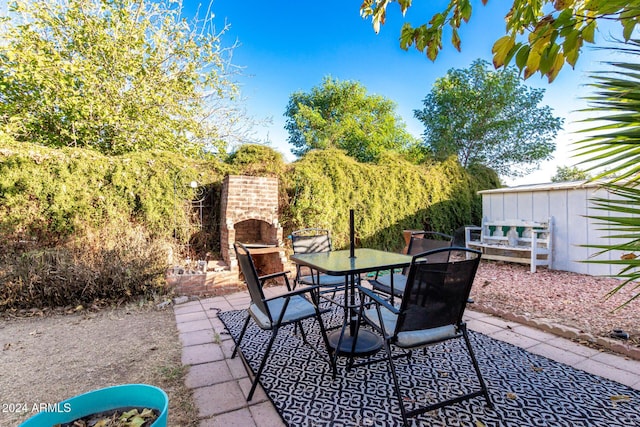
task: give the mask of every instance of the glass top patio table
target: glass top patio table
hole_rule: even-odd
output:
[[[364,356],[375,353],[382,345],[382,340],[378,335],[366,330],[356,331],[357,321],[357,314],[355,310],[355,289],[356,275],[367,272],[408,267],[413,257],[403,254],[372,249],[361,248],[354,251],[354,258],[350,257],[350,250],[343,250],[317,253],[297,254],[291,255],[290,259],[297,264],[309,267],[320,273],[336,276],[345,276],[348,284],[345,289],[345,321],[341,330],[330,334],[329,341],[336,355]],[[357,336],[355,345],[352,337]],[[346,329],[348,319],[349,330]]]
[[[351,259],[349,250],[343,250],[317,253],[297,254],[291,255],[290,259],[296,263],[302,265],[312,268],[329,275],[342,276],[395,268],[401,268],[409,266],[412,258],[411,256],[403,254],[372,249],[360,248],[354,251],[355,257]]]

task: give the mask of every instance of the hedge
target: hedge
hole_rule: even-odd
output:
[[[287,233],[297,228],[316,226],[332,229],[335,247],[345,247],[349,239],[349,209],[355,209],[357,237],[361,246],[392,250],[402,248],[402,229],[428,229],[450,233],[461,225],[480,222],[481,206],[477,190],[499,186],[497,176],[489,170],[465,171],[454,158],[433,165],[415,165],[396,155],[384,155],[377,164],[360,164],[340,150],[312,151],[294,163],[286,164],[279,153],[266,146],[244,145],[223,162],[215,157],[196,160],[161,151],[136,153],[124,156],[105,156],[90,150],[73,148],[52,149],[30,144],[18,144],[0,136],[0,309],[60,304],[64,301],[84,303],[96,298],[134,297],[141,293],[165,291],[157,287],[170,254],[180,249],[173,246],[176,240],[215,255],[219,247],[219,197],[222,180],[226,174],[271,175],[280,178],[280,221]],[[192,223],[194,217],[188,202],[197,196],[188,184],[196,180],[207,195],[204,228],[199,233]]]

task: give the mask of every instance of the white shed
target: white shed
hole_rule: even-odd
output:
[[[480,191],[482,198],[483,217],[493,221],[498,220],[511,220],[548,221],[552,216],[554,225],[552,246],[553,250],[552,262],[549,268],[591,275],[606,275],[617,274],[620,268],[609,264],[594,264],[581,262],[588,259],[619,259],[623,252],[614,251],[593,257],[597,250],[580,246],[587,244],[609,244],[611,239],[605,238],[607,232],[598,229],[603,227],[594,220],[586,217],[590,215],[606,215],[600,210],[594,209],[593,204],[590,200],[594,197],[605,198],[612,197],[609,192],[599,187],[597,183],[585,181],[568,182],[527,185]]]

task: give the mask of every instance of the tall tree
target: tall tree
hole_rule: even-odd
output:
[[[492,50],[494,57],[493,61],[496,68],[507,66],[515,56],[517,65],[526,78],[537,72],[548,77],[549,81],[553,81],[565,63],[575,66],[584,42],[594,43],[596,29],[599,22],[606,20],[620,21],[623,38],[628,41],[631,37],[634,30],[640,23],[640,3],[636,0],[604,0],[600,1],[586,0],[512,0],[512,6],[505,18],[507,34],[496,41]],[[443,28],[448,25],[452,30],[451,42],[457,50],[461,50],[461,41],[458,31],[463,22],[468,22],[472,14],[472,0],[449,0],[445,9],[435,13],[427,23],[415,27],[407,22],[402,27],[400,39],[401,47],[406,50],[413,45],[430,59],[434,61],[442,47]],[[363,0],[360,10],[363,17],[372,19],[374,30],[378,32],[381,25],[385,23],[388,5],[397,1],[403,14],[412,6],[412,0]],[[489,0],[481,0],[485,5]]]
[[[78,146],[94,148],[106,154],[119,154],[139,150],[162,149],[194,154],[207,150],[224,150],[228,130],[226,124],[238,119],[237,109],[230,101],[238,92],[231,79],[232,69],[228,59],[229,48],[222,47],[221,32],[216,32],[209,20],[186,21],[181,17],[182,1],[160,2],[145,0],[18,0],[11,3],[10,13],[0,29],[3,41],[0,45],[0,130],[20,141],[34,142],[53,147]]]
[[[299,157],[312,149],[341,148],[351,156],[362,162],[371,162],[376,160],[383,151],[404,151],[417,143],[416,139],[407,132],[404,123],[395,113],[395,103],[379,95],[368,95],[365,87],[355,81],[341,81],[325,76],[321,85],[314,87],[309,93],[296,92],[291,95],[284,115],[288,118],[284,127],[289,133],[288,142],[296,148],[291,151]]]
[[[414,111],[415,117],[425,125],[424,146],[436,159],[444,159],[455,153],[462,165],[467,167],[477,163],[491,168],[503,176],[520,176],[538,167],[540,161],[550,159],[555,148],[554,138],[562,127],[563,119],[554,117],[549,106],[539,106],[544,94],[544,89],[532,89],[523,84],[514,67],[499,72],[492,70],[486,61],[477,60],[467,69],[450,69],[444,77],[438,79],[430,92],[423,101],[424,109]]]
[[[575,166],[557,166],[556,173],[551,179],[552,182],[578,181],[582,180],[586,180],[590,178],[590,175],[585,171]]]

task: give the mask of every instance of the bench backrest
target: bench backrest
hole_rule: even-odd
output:
[[[514,240],[517,245],[523,245],[530,246],[533,240],[538,247],[549,247],[551,242],[551,235],[553,223],[553,217],[546,222],[531,221],[523,220],[489,220],[484,218],[482,222],[481,231],[481,242],[485,243],[502,244],[513,246]]]

